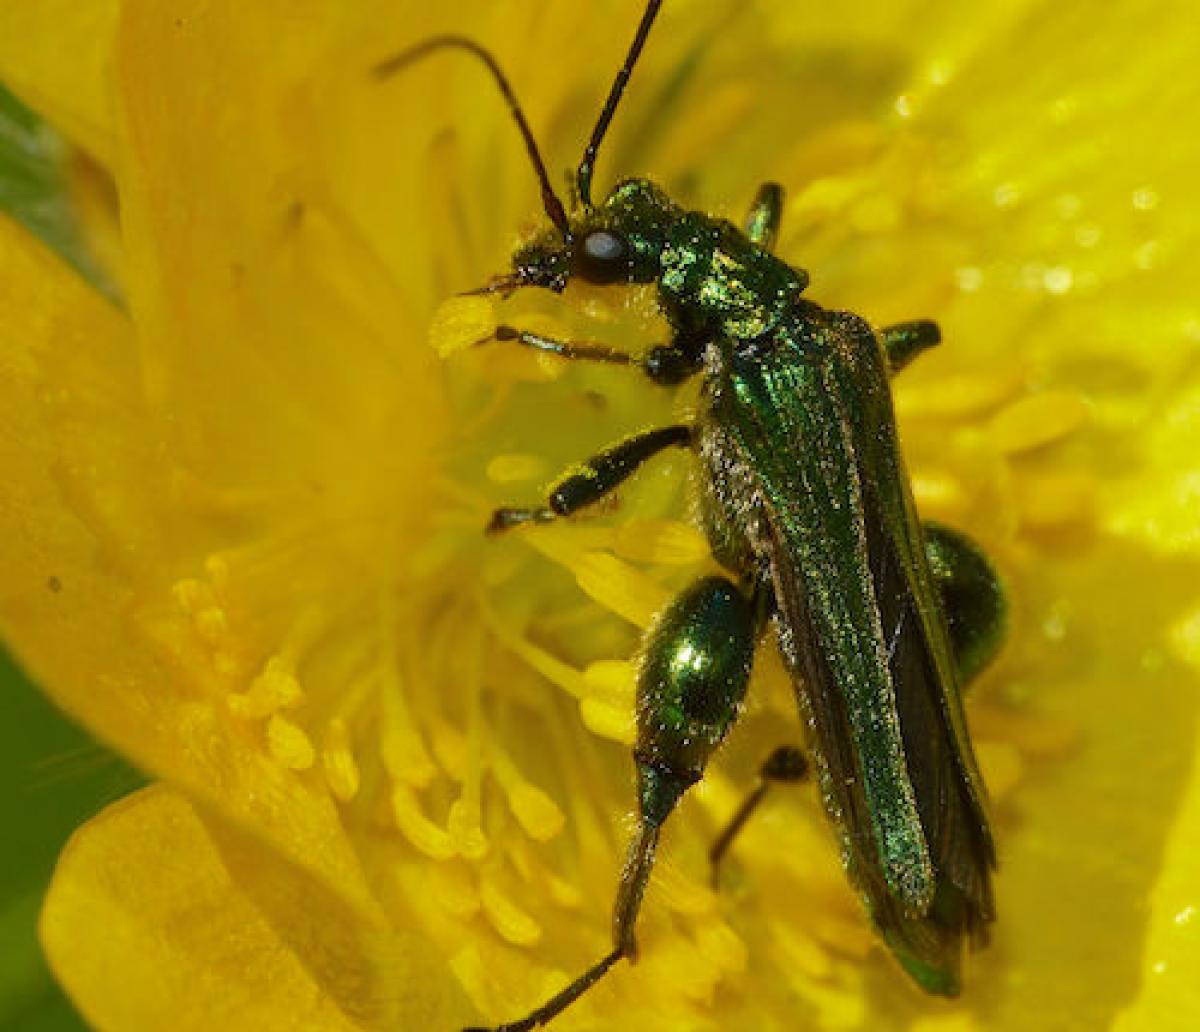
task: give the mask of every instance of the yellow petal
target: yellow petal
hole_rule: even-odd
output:
[[[7,0],[0,8],[0,78],[73,142],[110,168],[115,154],[114,126],[107,78],[119,0]]]
[[[167,555],[156,505],[145,486],[169,483],[170,473],[154,455],[153,436],[140,401],[137,364],[128,322],[16,225],[0,217],[0,307],[7,315],[0,325],[0,470],[7,481],[0,510],[0,537],[6,581],[0,599],[0,625],[17,658],[66,710],[143,768],[173,778],[277,842],[295,861],[308,866],[369,912],[374,906],[331,801],[322,789],[291,774],[260,749],[247,749],[247,731],[217,700],[199,690],[203,664],[187,668],[188,649],[168,656],[142,623],[137,584],[142,564]]]
[[[165,787],[151,787],[113,805],[75,834],[60,858],[41,918],[41,939],[51,963],[81,1011],[94,1026],[130,1032],[172,1030],[342,1030],[458,1027],[471,1013],[446,966],[410,935],[367,922],[310,876],[253,837],[201,811],[180,794]],[[98,950],[90,932],[101,928],[105,947]]]

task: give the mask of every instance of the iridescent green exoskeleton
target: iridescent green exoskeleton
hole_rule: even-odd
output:
[[[551,1020],[621,960],[635,958],[635,922],[663,823],[703,770],[739,714],[758,640],[772,623],[799,702],[806,749],[779,749],[762,767],[763,782],[713,847],[714,868],[769,780],[795,780],[812,766],[848,872],[876,928],[910,976],[930,993],[957,994],[963,941],[982,944],[994,915],[991,880],[995,857],[981,780],[963,717],[960,687],[995,656],[1007,614],[998,579],[976,547],[955,531],[919,521],[897,438],[888,378],[940,338],[936,325],[921,320],[875,331],[862,319],[803,299],[809,277],[771,254],[784,202],[781,188],[770,183],[759,191],[744,228],[681,206],[644,178],[623,181],[598,205],[590,191],[596,154],[662,2],[651,0],[577,171],[578,210],[569,214],[558,199],[513,92],[488,53],[461,36],[433,38],[377,67],[382,77],[441,47],[466,50],[485,61],[508,101],[540,181],[549,228],[514,255],[512,270],[481,289],[502,294],[528,285],[560,292],[575,278],[594,284],[654,284],[672,337],[636,356],[501,326],[495,338],[575,359],[630,365],[665,387],[702,376],[701,402],[693,422],[641,433],[593,457],[557,485],[544,506],[497,510],[490,532],[571,515],[613,490],[647,460],[667,448],[690,448],[697,457],[705,533],[728,575],[699,579],[660,614],[644,642],[638,685],[636,761],[640,823],[620,878],[614,909],[612,951],[541,1008],[502,1029],[518,1032]]]

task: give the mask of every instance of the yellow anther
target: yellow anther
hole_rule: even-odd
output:
[[[660,584],[625,562],[606,552],[591,552],[581,557],[572,567],[580,588],[587,594],[602,605],[640,627],[648,626],[657,612],[670,601],[670,592]]]
[[[923,515],[934,512],[943,513],[960,513],[966,508],[968,501],[961,481],[949,473],[930,471],[912,473],[911,482],[915,501]]]
[[[260,719],[285,708],[293,707],[303,701],[304,693],[296,678],[273,658],[244,693],[232,695],[228,702],[230,710],[238,715],[248,719]]]
[[[1097,485],[1095,478],[1087,475],[1022,476],[1017,484],[1020,516],[1025,526],[1036,528],[1049,528],[1078,522],[1091,516],[1095,506]]]
[[[420,740],[413,731],[405,730],[385,730],[381,736],[380,749],[385,769],[393,780],[418,788],[426,787],[437,774],[437,770]]]
[[[903,418],[959,418],[986,412],[1010,398],[1021,389],[1025,379],[1025,370],[1016,364],[1005,367],[989,368],[986,373],[948,376],[938,380],[914,385],[898,380],[895,395],[896,412]]]
[[[468,860],[480,860],[488,853],[488,841],[481,827],[478,801],[460,798],[451,805],[448,817],[447,830],[455,851]]]
[[[282,765],[294,770],[308,770],[315,761],[315,750],[307,733],[299,726],[277,713],[271,716],[266,729],[268,750],[272,757]]]
[[[707,539],[698,530],[681,522],[669,520],[634,520],[617,529],[613,544],[614,551],[623,558],[636,562],[677,565],[688,565],[705,561],[711,554]]]
[[[348,730],[343,720],[335,717],[327,726],[321,758],[324,776],[331,793],[339,800],[346,802],[357,796],[361,781],[360,770],[350,747]]]
[[[546,841],[558,835],[563,829],[565,818],[560,808],[545,792],[534,786],[526,784],[515,787],[509,794],[509,801],[514,814],[527,834],[539,841]]]
[[[442,303],[434,314],[429,327],[429,342],[440,357],[444,358],[482,341],[489,340],[496,329],[495,306],[491,299],[483,296],[455,296]]]
[[[461,782],[466,779],[470,766],[470,759],[467,739],[459,730],[443,720],[432,721],[430,733],[433,752],[442,769],[454,779]]]
[[[1020,453],[1041,447],[1065,437],[1081,426],[1087,420],[1090,410],[1088,404],[1076,392],[1061,390],[1042,393],[1024,398],[1007,407],[992,420],[990,438],[996,449],[1006,453]]]
[[[531,946],[539,942],[542,936],[541,926],[528,914],[522,910],[506,896],[491,877],[485,875],[480,886],[480,897],[483,909],[490,922],[500,936],[514,945]]]
[[[604,738],[626,745],[632,745],[636,739],[637,731],[635,717],[632,707],[626,706],[616,706],[594,698],[584,698],[580,703],[580,715],[585,726],[590,731]]]
[[[546,461],[539,457],[527,454],[504,454],[493,457],[488,463],[486,474],[491,481],[498,484],[517,483],[544,478],[546,474]]]
[[[636,693],[637,666],[629,660],[599,660],[590,664],[583,672],[583,678],[588,697],[611,705],[632,708]]]
[[[425,815],[412,789],[406,784],[395,784],[391,795],[392,811],[398,827],[402,834],[418,851],[435,860],[445,860],[454,856],[456,852],[449,835]]]

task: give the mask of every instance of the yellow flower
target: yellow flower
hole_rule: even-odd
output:
[[[0,75],[81,148],[75,179],[81,216],[126,299],[114,309],[12,224],[0,222],[0,526],[5,572],[0,618],[9,647],[64,708],[160,780],[84,826],[64,852],[44,910],[41,935],[54,970],[89,1021],[105,1029],[432,1029],[521,1016],[607,949],[608,914],[632,801],[630,664],[639,625],[708,558],[683,519],[687,457],[665,460],[623,492],[619,512],[486,542],[479,529],[496,504],[532,502],[559,468],[687,403],[618,370],[565,368],[497,345],[440,360],[425,342],[438,303],[496,271],[536,209],[535,185],[510,122],[479,68],[448,54],[380,86],[365,71],[386,55],[438,31],[466,32],[492,47],[520,91],[553,168],[574,161],[634,27],[641,0],[573,4],[292,2],[11,0],[0,14]],[[813,298],[885,322],[925,315],[941,322],[947,343],[897,382],[897,402],[922,510],[969,529],[1001,562],[1019,611],[1011,647],[973,699],[971,720],[995,798],[1002,859],[996,941],[969,966],[966,995],[954,1005],[918,996],[867,932],[810,789],[779,791],[739,841],[720,896],[708,890],[705,850],[769,747],[797,737],[789,686],[766,653],[741,728],[670,825],[640,927],[643,959],[619,968],[558,1022],[561,1028],[1192,1028],[1198,1019],[1200,782],[1192,771],[1197,717],[1200,365],[1197,73],[1200,23],[1182,2],[992,3],[702,4],[667,5],[600,163],[599,180],[648,171],[687,203],[740,216],[760,178],[790,189],[780,253],[811,271]],[[638,347],[663,333],[647,302],[577,295],[513,299],[505,316]]]

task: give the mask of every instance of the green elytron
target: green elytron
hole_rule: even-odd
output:
[[[596,153],[662,2],[651,0],[577,171],[579,210],[569,216],[555,195],[517,100],[489,54],[462,37],[436,37],[378,67],[387,76],[418,57],[446,46],[468,50],[487,63],[510,105],[540,181],[550,228],[514,255],[513,269],[482,290],[503,293],[528,285],[560,292],[575,278],[594,284],[654,283],[673,338],[638,357],[501,326],[495,337],[570,358],[631,365],[664,387],[701,374],[704,388],[694,422],[639,434],[586,461],[582,470],[558,483],[544,507],[500,509],[491,519],[491,532],[570,515],[612,491],[653,455],[673,446],[693,449],[699,462],[704,525],[714,553],[730,575],[700,579],[660,614],[645,643],[638,684],[636,760],[640,822],[620,879],[613,916],[613,949],[552,1000],[503,1030],[521,1032],[551,1020],[619,961],[636,955],[634,927],[662,825],[718,747],[739,714],[757,642],[771,623],[793,681],[805,730],[805,752],[780,748],[762,765],[763,780],[795,780],[812,765],[848,871],[876,928],[910,976],[928,992],[956,994],[964,940],[981,945],[994,917],[991,876],[996,859],[982,785],[963,717],[960,686],[992,660],[1002,640],[1007,609],[994,570],[967,538],[918,519],[897,438],[888,378],[940,338],[935,324],[917,321],[875,332],[858,316],[824,309],[802,297],[808,276],[771,254],[784,198],[773,183],[760,189],[744,228],[680,206],[646,179],[625,180],[597,207],[590,198]],[[760,786],[712,850],[714,866],[762,793]]]

